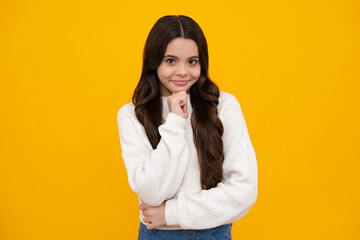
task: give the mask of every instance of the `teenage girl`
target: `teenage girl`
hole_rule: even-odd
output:
[[[143,54],[143,64],[141,77],[132,97],[132,102],[125,105],[120,109],[117,117],[123,158],[127,171],[130,187],[139,197],[140,218],[139,239],[231,239],[231,224],[244,216],[255,202],[257,197],[257,166],[255,154],[239,103],[233,95],[220,91],[215,83],[208,76],[208,52],[206,39],[199,25],[189,17],[181,16],[164,16],[157,21],[148,35]]]

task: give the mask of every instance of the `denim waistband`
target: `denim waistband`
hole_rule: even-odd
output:
[[[140,223],[139,236],[138,240],[148,240],[169,239],[173,240],[188,239],[188,240],[193,239],[202,239],[206,240],[211,239],[219,239],[224,240],[231,239],[231,230],[232,224],[228,224],[208,229],[182,229],[170,230],[156,229],[148,230],[145,224]]]

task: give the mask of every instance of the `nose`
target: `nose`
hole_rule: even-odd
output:
[[[177,76],[181,76],[182,77],[187,75],[186,66],[182,64],[179,64],[177,69],[176,70],[176,74]]]

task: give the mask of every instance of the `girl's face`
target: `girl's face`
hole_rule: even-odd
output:
[[[172,94],[181,91],[188,91],[193,84],[199,79],[201,70],[199,60],[198,47],[195,41],[190,39],[180,38],[174,38],[168,45],[166,50],[162,61],[157,70],[157,73],[160,80],[160,92],[162,96],[168,96]]]

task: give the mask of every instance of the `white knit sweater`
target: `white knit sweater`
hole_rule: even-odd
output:
[[[167,226],[160,229],[204,229],[211,228],[237,221],[247,213],[255,202],[257,197],[257,164],[254,150],[251,143],[243,115],[237,99],[229,93],[221,92],[219,97],[218,114],[224,126],[224,132],[222,137],[224,150],[223,181],[214,188],[202,191],[200,183],[200,169],[190,121],[192,109],[189,96],[188,109],[188,118],[185,119],[169,111],[166,97],[162,97],[163,105],[163,117],[165,121],[159,128],[161,139],[155,150],[151,146],[144,129],[137,119],[134,110],[134,105],[130,103],[126,104],[119,110],[117,118],[123,159],[126,167],[130,186],[143,202],[152,206],[157,206],[166,201],[165,214]],[[143,217],[140,211],[140,221]]]

